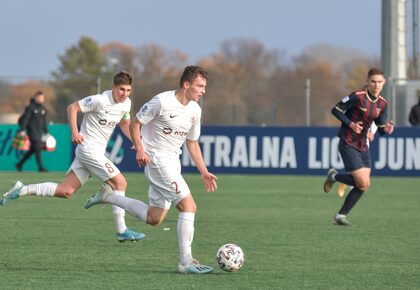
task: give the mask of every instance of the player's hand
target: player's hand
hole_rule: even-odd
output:
[[[72,134],[72,143],[75,144],[82,144],[84,141],[84,136],[78,133],[76,134]]]
[[[388,122],[385,125],[384,132],[388,134],[392,134],[394,130],[394,124],[392,120]]]
[[[216,183],[217,177],[211,173],[207,172],[207,173],[201,175],[202,180],[205,186],[206,191],[209,192],[214,192],[217,188],[217,181]]]
[[[374,133],[370,131],[369,130],[367,137],[368,135],[368,138],[369,142],[373,142],[374,140]]]
[[[349,126],[355,133],[360,134],[363,128],[363,123],[360,121],[356,122],[351,122]]]
[[[139,167],[140,166],[148,166],[146,165],[150,162],[150,158],[148,154],[143,151],[137,151],[136,154],[136,161]]]

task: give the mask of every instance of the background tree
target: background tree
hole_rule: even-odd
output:
[[[7,90],[4,95],[0,98],[0,113],[16,113],[21,114],[29,103],[35,92],[40,90],[44,93],[46,97],[45,106],[48,111],[48,122],[56,119],[56,113],[53,106],[55,102],[55,96],[53,87],[49,83],[31,80],[20,84],[10,84]]]
[[[57,121],[62,122],[66,122],[66,107],[71,103],[88,95],[96,93],[97,87],[97,80],[100,75],[102,70],[105,65],[105,61],[100,52],[100,47],[93,39],[86,37],[82,37],[76,45],[69,48],[63,55],[59,56],[60,64],[58,70],[52,73],[53,79],[53,84],[56,90],[56,96],[55,109],[57,113]]]

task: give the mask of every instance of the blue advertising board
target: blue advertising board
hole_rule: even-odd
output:
[[[329,168],[343,169],[343,164],[338,149],[338,128],[326,127],[289,127],[203,126],[200,139],[200,144],[205,162],[211,172],[218,173],[253,174],[280,174],[303,175],[324,175]],[[371,143],[372,161],[372,174],[383,176],[420,176],[420,129],[404,127],[395,128],[394,135],[380,136],[376,133],[375,140]],[[135,154],[128,139],[124,137],[118,127],[107,148],[108,157],[124,172],[140,171],[135,162]],[[184,147],[181,157],[183,172],[198,172]]]

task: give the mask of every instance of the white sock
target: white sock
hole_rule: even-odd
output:
[[[178,236],[178,240],[180,256],[180,263],[183,265],[187,265],[191,263],[193,259],[192,254],[192,249],[191,247],[193,239],[194,233],[194,225],[195,213],[189,212],[180,212],[178,216],[177,230]]]
[[[42,196],[53,197],[55,192],[58,185],[57,183],[50,182],[46,182],[44,183],[34,184],[30,184],[22,187],[19,194],[20,196],[31,195]]]
[[[115,205],[112,205],[112,208],[116,230],[117,233],[120,234],[124,233],[124,232],[127,228],[125,221],[125,210],[122,208]],[[120,191],[114,190],[114,194],[118,196],[125,196],[125,192],[124,191]]]
[[[131,215],[140,219],[145,222],[147,217],[148,205],[141,201],[133,199],[123,196],[112,194],[114,195],[108,195],[106,199],[105,198],[105,202],[118,206],[122,208]]]

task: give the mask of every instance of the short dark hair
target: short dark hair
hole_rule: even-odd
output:
[[[118,73],[114,76],[113,84],[116,86],[123,85],[132,85],[132,77],[129,73],[125,71],[122,71]]]
[[[45,95],[44,94],[41,90],[37,91],[36,91],[33,96],[33,98],[35,98],[41,95]]]
[[[384,76],[384,71],[383,73],[382,69],[378,68],[371,68],[368,72],[367,77],[368,79],[374,75],[380,75]]]
[[[180,79],[180,87],[182,87],[185,81],[189,81],[187,82],[192,83],[193,80],[199,76],[201,76],[205,79],[207,80],[207,72],[205,69],[198,66],[196,66],[190,65],[192,66],[187,66],[184,70],[184,71]]]

